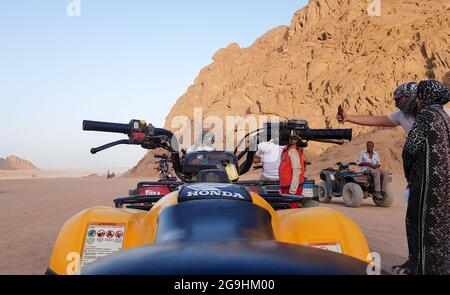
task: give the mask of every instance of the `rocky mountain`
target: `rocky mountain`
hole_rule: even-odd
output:
[[[4,159],[5,158],[0,158],[0,170],[40,170],[35,166],[29,161],[18,157],[13,155],[12,155]]]
[[[335,116],[338,105],[342,104],[349,113],[380,115],[395,111],[391,93],[397,85],[406,81],[416,81],[424,79],[439,79],[450,85],[450,0],[431,0],[427,1],[399,0],[380,1],[381,7],[380,15],[368,15],[368,4],[375,1],[353,0],[310,0],[309,4],[295,13],[290,25],[277,27],[263,35],[247,48],[242,48],[237,44],[233,43],[215,53],[211,64],[202,69],[195,81],[178,100],[166,118],[166,127],[170,129],[173,118],[180,115],[188,116],[192,121],[195,108],[202,108],[204,116],[213,115],[221,117],[227,116],[274,115],[284,118],[303,118],[309,121],[310,127],[317,128],[330,127],[339,128]],[[400,151],[397,147],[399,141],[383,143],[394,148],[395,170],[401,171]],[[318,156],[331,147],[323,144],[312,144],[310,150],[311,155]],[[378,131],[372,128],[347,125],[354,129],[354,136]],[[401,131],[393,131],[402,139]]]

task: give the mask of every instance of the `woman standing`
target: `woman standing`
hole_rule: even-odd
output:
[[[413,275],[420,274],[450,274],[450,150],[450,119],[443,107],[450,99],[450,91],[441,83],[434,80],[420,82],[417,88],[417,104],[419,112],[415,118],[415,122],[407,138],[403,151],[403,159],[405,175],[409,185],[410,193],[406,218],[406,226],[409,254],[408,273]]]

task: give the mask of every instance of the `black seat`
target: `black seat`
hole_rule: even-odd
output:
[[[271,216],[269,212],[261,207],[246,201],[226,199],[207,199],[199,200],[185,201],[173,206],[164,209],[159,216],[156,237],[156,242],[179,241],[200,241],[223,240],[267,240],[274,239],[274,234],[271,222]]]

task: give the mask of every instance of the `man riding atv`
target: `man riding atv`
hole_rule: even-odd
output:
[[[349,207],[358,207],[362,205],[363,200],[371,197],[376,205],[380,207],[390,207],[393,201],[393,196],[389,188],[389,184],[392,180],[389,172],[380,169],[381,165],[381,160],[379,154],[374,149],[374,143],[370,140],[366,145],[366,150],[361,152],[359,156],[358,162],[351,162],[347,163],[341,162],[336,163],[338,170],[331,167],[324,169],[320,172],[320,177],[322,181],[319,183],[318,196],[319,202],[326,203],[330,202],[333,197],[342,197],[345,205]],[[349,167],[357,165],[361,167],[361,172],[352,171]]]
[[[385,171],[380,169],[381,165],[381,160],[379,155],[374,149],[374,144],[372,141],[368,141],[366,145],[367,149],[361,152],[357,163],[361,167],[361,171],[365,174],[369,174],[373,177],[375,188],[374,197],[379,200],[383,200],[382,191],[382,180],[389,178],[389,173]]]

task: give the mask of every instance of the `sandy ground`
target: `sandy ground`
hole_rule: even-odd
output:
[[[105,168],[104,169],[90,170],[83,171],[77,170],[58,171],[44,170],[0,170],[0,180],[9,180],[13,179],[17,180],[30,179],[42,179],[65,178],[77,178],[91,176],[93,175],[98,176],[106,176],[106,171],[113,171],[116,175],[120,175],[129,169],[125,168],[113,168],[109,169]]]
[[[392,266],[400,264],[406,261],[407,257],[407,244],[405,226],[405,217],[407,204],[403,198],[403,194],[406,183],[401,176],[394,176],[392,190],[395,195],[395,200],[392,206],[388,208],[382,208],[375,206],[372,200],[366,199],[361,207],[357,208],[349,208],[344,205],[341,198],[336,198],[326,206],[338,210],[358,223],[365,235],[370,247],[371,251],[379,253],[381,258],[381,265],[384,270],[391,272]]]
[[[44,179],[0,180],[0,225],[2,229],[0,239],[0,274],[43,274],[47,268],[54,241],[60,228],[67,219],[85,208],[98,205],[112,205],[112,199],[119,195],[126,195],[129,188],[133,187],[138,180],[134,179],[118,178],[108,181],[103,177],[86,177],[82,178]],[[393,264],[402,263],[406,258],[407,252],[404,225],[404,217],[407,206],[402,198],[403,183],[399,182],[394,188],[396,199],[394,205],[389,208],[379,208],[374,205],[371,200],[366,200],[361,208],[346,208],[338,198],[326,206],[331,207],[342,212],[353,219],[359,224],[366,235],[371,250],[380,253],[382,261],[382,268],[388,271]]]

